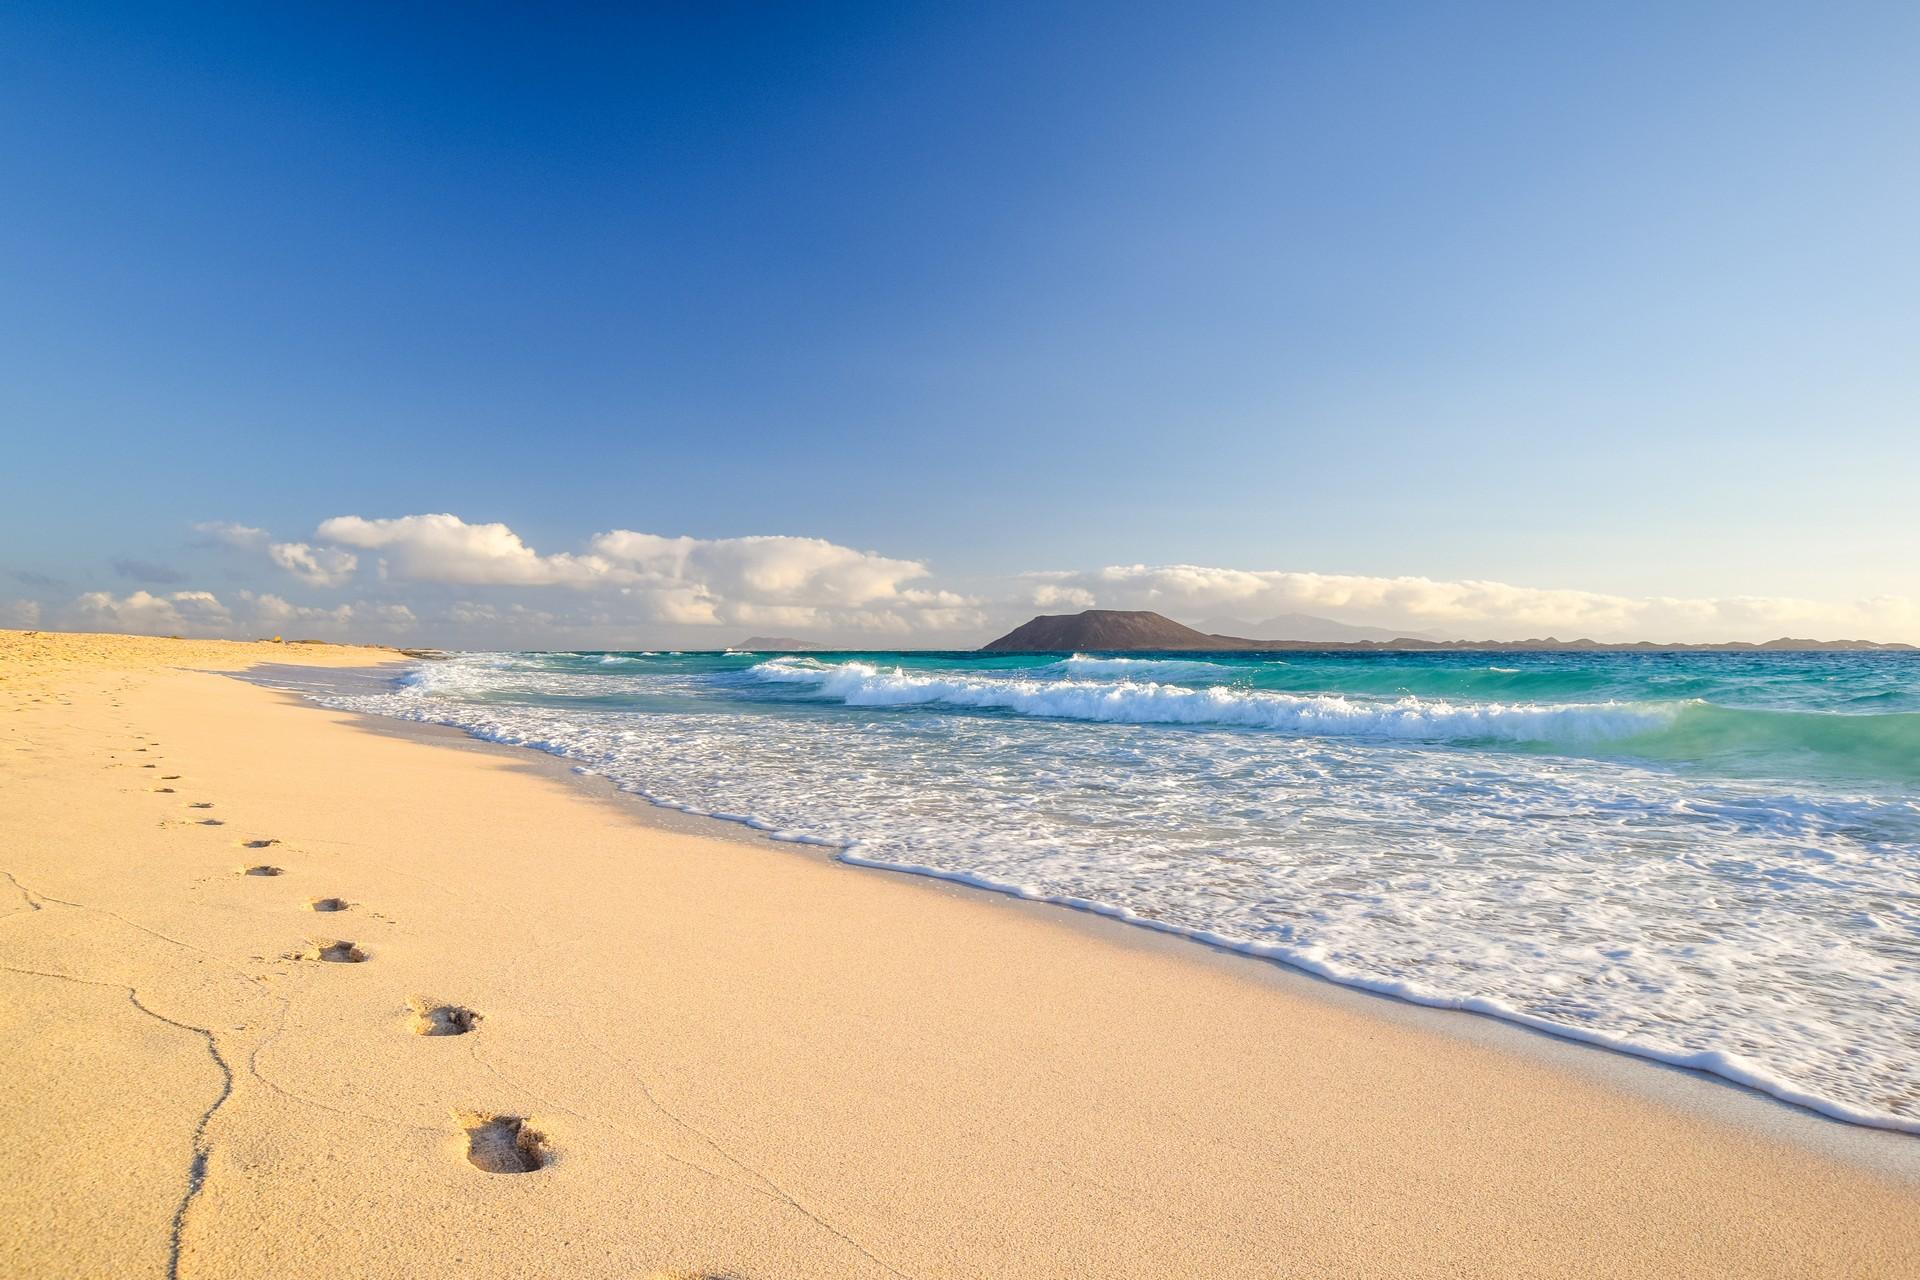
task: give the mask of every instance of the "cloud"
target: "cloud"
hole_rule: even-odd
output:
[[[358,516],[340,516],[323,521],[316,532],[319,539],[382,553],[383,572],[390,580],[471,585],[585,585],[604,577],[606,566],[569,555],[538,555],[503,523],[469,524],[454,515],[442,513],[369,520]]]
[[[15,581],[26,586],[44,588],[55,588],[63,585],[63,580],[40,572],[25,570],[12,570],[8,575]]]
[[[296,605],[275,594],[241,591],[238,597],[245,607],[245,617],[254,629],[278,632],[297,626],[327,634],[346,634],[353,638],[364,638],[375,633],[389,633],[411,630],[418,620],[408,605],[397,603],[348,602],[331,608]]]
[[[206,591],[186,590],[160,595],[138,590],[122,598],[107,592],[85,592],[59,613],[62,625],[75,629],[154,634],[245,638],[291,631],[344,639],[376,639],[413,630],[419,620],[405,603],[356,601],[329,607],[299,605],[274,594],[238,591],[231,606]]]
[[[563,551],[541,551],[503,522],[471,523],[449,512],[378,518],[344,514],[322,521],[308,541],[281,541],[252,526],[206,521],[195,529],[219,544],[249,550],[308,587],[342,588],[375,556],[385,602],[316,607],[241,591],[233,626],[327,628],[350,638],[358,629],[429,627],[436,642],[567,645],[677,635],[669,644],[710,644],[729,638],[715,628],[779,631],[846,642],[881,636],[899,643],[969,643],[1015,625],[1031,612],[1065,612],[1094,607],[1153,609],[1190,624],[1223,615],[1255,619],[1286,613],[1322,614],[1345,622],[1482,639],[1763,640],[1782,636],[1920,640],[1920,601],[1894,596],[1836,604],[1790,597],[1632,596],[1572,588],[1528,587],[1493,580],[1332,574],[1180,564],[1137,564],[1025,574],[980,585],[974,595],[937,581],[928,563],[810,537],[779,535],[697,538],[614,528]],[[180,598],[139,593],[122,599],[94,592],[87,610],[97,618],[120,614],[151,631],[215,625]]]
[[[1028,598],[1033,605],[1042,608],[1063,608],[1077,611],[1095,607],[1098,599],[1093,592],[1084,588],[1060,585],[1053,582],[1042,582],[1032,586]]]
[[[755,536],[708,540],[615,530],[592,538],[593,561],[607,565],[607,573],[651,601],[658,616],[671,621],[790,626],[842,625],[864,630],[893,630],[908,623],[907,615],[933,608],[964,609],[972,602],[956,595],[915,590],[904,585],[929,575],[925,564],[861,551],[811,537]]]
[[[380,553],[383,576],[389,581],[473,586],[564,587],[617,594],[625,613],[645,620],[676,624],[820,626],[898,632],[924,626],[977,625],[984,619],[974,599],[954,593],[907,586],[930,574],[923,563],[850,548],[816,538],[768,535],[704,540],[615,529],[591,538],[585,553],[538,553],[504,523],[471,524],[454,515],[443,513],[376,519],[342,515],[320,523],[317,539]]]
[[[299,541],[274,541],[266,530],[231,522],[203,521],[192,526],[200,536],[195,545],[226,548],[264,553],[273,564],[309,585],[319,587],[337,587],[349,580],[358,565],[358,558],[351,552],[329,547],[318,547]]]
[[[34,600],[14,599],[12,600],[0,600],[0,626],[23,629],[32,629],[38,627],[41,615],[41,605]]]
[[[188,580],[188,575],[169,566],[139,559],[118,558],[110,562],[114,572],[120,577],[140,582],[167,585],[183,583]]]
[[[107,592],[89,592],[77,597],[69,611],[70,621],[83,628],[144,634],[223,635],[233,623],[231,612],[212,594],[204,591],[179,591],[161,597],[139,589],[126,597],[116,597]]]
[[[220,546],[253,550],[264,548],[270,539],[265,530],[236,523],[220,521],[203,521],[192,525],[193,529],[202,536],[195,543],[201,546]]]
[[[1330,613],[1345,621],[1409,627],[1439,627],[1478,639],[1569,638],[1684,640],[1770,639],[1786,634],[1824,638],[1911,638],[1920,632],[1920,602],[1891,596],[1841,605],[1788,597],[1638,597],[1571,589],[1523,587],[1489,580],[1446,581],[1413,576],[1387,577],[1231,569],[1188,565],[1129,565],[1082,572],[1044,572],[1025,575],[1029,599],[1040,605],[1153,609],[1181,620],[1232,611],[1252,616],[1295,611]]]
[[[523,633],[550,632],[563,625],[555,614],[516,603],[501,607],[490,603],[461,600],[449,605],[439,620],[462,626],[506,626]]]
[[[329,548],[316,548],[304,543],[285,542],[269,544],[268,555],[273,562],[310,585],[325,587],[339,586],[348,580],[358,565],[358,558],[350,552]]]

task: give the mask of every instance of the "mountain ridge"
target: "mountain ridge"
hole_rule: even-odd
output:
[[[1305,640],[1264,640],[1207,633],[1181,624],[1154,612],[1089,609],[1078,614],[1040,615],[981,647],[982,652],[1219,651],[1447,651],[1451,650],[1518,651],[1645,652],[1650,651],[1730,652],[1781,651],[1920,652],[1920,645],[1856,640],[1822,641],[1784,637],[1764,642],[1733,641],[1716,643],[1602,642],[1589,639],[1561,640],[1555,637],[1512,641],[1435,640],[1407,637],[1390,640],[1315,641]]]
[[[832,646],[809,640],[787,636],[751,636],[730,647],[737,650],[752,652],[812,652],[829,650]]]
[[[1369,625],[1348,623],[1311,614],[1285,613],[1252,623],[1245,619],[1222,616],[1210,617],[1196,624],[1196,629],[1211,635],[1234,636],[1262,636],[1278,639],[1319,642],[1375,640],[1388,641],[1400,639],[1441,640],[1453,637],[1430,630],[1407,631]]]

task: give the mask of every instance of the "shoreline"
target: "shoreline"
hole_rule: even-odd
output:
[[[1340,1007],[1523,1056],[1662,1105],[1672,1106],[1920,1186],[1920,1132],[1851,1119],[1714,1070],[1696,1067],[1507,1013],[1434,1003],[1321,973],[1288,959],[1129,915],[1103,905],[1043,897],[933,868],[919,868],[851,855],[831,841],[780,836],[748,818],[724,817],[650,799],[556,753],[487,738],[454,725],[331,708],[270,682],[274,673],[260,670],[229,674],[287,695],[299,705],[349,716],[368,732],[450,748],[499,753],[533,772],[625,811],[641,825],[739,843],[858,872],[877,872],[904,883],[938,888],[987,904],[1019,906],[1038,921],[1078,928],[1109,946],[1145,947],[1176,957],[1204,957],[1237,974]],[[396,664],[363,670],[384,684]],[[354,677],[355,669],[335,669],[328,677]]]
[[[208,670],[286,656],[260,646],[59,638],[24,666],[0,633],[0,849],[16,886],[0,892],[0,1009],[17,1087],[10,1136],[37,1155],[0,1188],[0,1271],[42,1275],[413,1275],[451,1266],[478,1275],[916,1276],[1905,1274],[1920,1267],[1913,1177],[1848,1153],[1863,1137],[1910,1145],[1910,1137],[1827,1121],[1724,1085],[1477,1017],[1421,1008],[1104,918],[913,875],[876,875],[812,849],[654,807],[555,758],[433,726],[335,711]]]

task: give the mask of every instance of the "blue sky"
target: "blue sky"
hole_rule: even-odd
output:
[[[535,7],[49,5],[0,9],[0,610],[0,622],[224,630],[396,628],[437,643],[723,642],[742,629],[960,643],[1045,606],[1147,606],[1194,619],[1297,611],[1474,636],[1584,633],[1702,639],[1812,632],[1920,640],[1920,153],[1920,11],[1908,6],[987,5]],[[685,540],[614,558],[595,539],[621,530]]]

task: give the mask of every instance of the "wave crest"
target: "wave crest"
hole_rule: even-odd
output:
[[[1080,678],[1117,677],[1127,679],[1186,681],[1231,677],[1239,668],[1198,660],[1142,659],[1099,657],[1076,653],[1068,658],[1037,669]]]
[[[1616,702],[1554,705],[1527,703],[1459,703],[1408,697],[1390,701],[1353,700],[1337,694],[1305,695],[1221,687],[1191,688],[1155,682],[1009,679],[954,675],[923,675],[856,662],[828,666],[811,659],[774,659],[749,669],[755,677],[768,681],[808,684],[850,706],[941,705],[1005,711],[1031,716],[1115,723],[1220,725],[1316,735],[1528,742],[1581,742],[1628,738],[1671,723],[1677,704]]]

